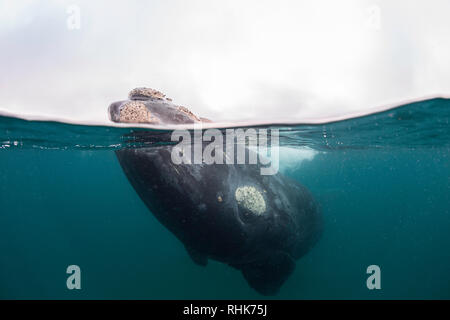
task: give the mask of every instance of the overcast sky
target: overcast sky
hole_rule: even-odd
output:
[[[130,89],[140,86],[148,86],[162,91],[176,103],[187,106],[197,114],[216,120],[246,120],[297,119],[344,114],[434,94],[450,94],[450,0],[390,0],[368,1],[354,0],[268,1],[262,0],[216,1],[212,0],[116,1],[64,1],[0,0],[0,110],[23,114],[37,114],[85,120],[107,120],[106,110],[110,102],[125,99]]]

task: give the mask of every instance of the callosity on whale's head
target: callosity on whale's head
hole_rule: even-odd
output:
[[[108,111],[110,120],[114,122],[123,123],[142,123],[158,125],[185,124],[200,122],[209,122],[209,120],[198,117],[185,107],[173,104],[172,100],[159,91],[150,88],[140,87],[132,90],[129,94],[128,100],[124,100],[115,102],[110,105]]]

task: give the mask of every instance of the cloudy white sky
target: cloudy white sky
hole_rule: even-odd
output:
[[[110,102],[126,98],[128,91],[134,87],[147,86],[162,90],[178,104],[190,107],[197,114],[216,120],[244,120],[299,119],[344,114],[430,95],[450,93],[450,0],[380,0],[376,1],[350,0],[271,1],[261,0],[217,1],[213,0],[115,1],[66,1],[0,0],[0,109],[16,113],[101,121],[107,120],[106,109]]]

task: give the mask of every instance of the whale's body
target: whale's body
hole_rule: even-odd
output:
[[[278,173],[274,175],[261,175],[259,165],[231,164],[175,164],[171,157],[173,145],[163,145],[144,148],[124,148],[115,152],[128,179],[140,197],[157,219],[183,243],[191,257],[197,264],[205,265],[210,258],[227,264],[240,270],[250,285],[259,292],[266,295],[275,294],[295,268],[295,261],[305,254],[318,240],[322,229],[322,218],[318,207],[309,191],[297,182]],[[119,102],[110,106],[111,119],[117,118],[120,106],[130,102]],[[151,114],[155,113],[150,106],[161,102],[147,99],[145,105]]]

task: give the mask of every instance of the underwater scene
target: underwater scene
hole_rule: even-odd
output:
[[[152,203],[159,203],[157,196],[144,202],[141,195],[149,190],[135,188],[140,182],[132,179],[120,155],[145,148],[149,152],[173,147],[169,130],[107,126],[78,125],[48,121],[31,121],[0,115],[0,299],[351,299],[450,299],[450,100],[437,98],[412,103],[366,116],[319,124],[263,125],[257,129],[277,129],[279,133],[279,176],[293,181],[304,187],[317,205],[314,209],[321,217],[321,226],[307,251],[302,249],[294,263],[271,265],[262,271],[258,266],[250,270],[212,258],[207,261],[195,252],[190,252],[176,234],[183,233],[182,226],[165,227],[164,212],[151,212]],[[272,204],[271,193],[255,196],[259,203],[249,205],[245,198],[253,189],[238,189],[235,194],[237,203],[251,207],[255,216],[243,222],[250,224]],[[68,290],[68,266],[77,265],[81,273],[81,290]],[[226,239],[233,230],[224,219],[213,222],[218,238]],[[251,243],[256,252],[272,252],[272,240]],[[377,266],[379,288],[369,288],[370,266]],[[213,187],[189,191],[193,197],[207,197]],[[186,200],[165,191],[164,198],[175,203]],[[212,196],[218,206],[226,201],[226,195]],[[209,170],[209,176],[201,176],[201,182],[214,176],[215,170]],[[284,271],[289,274],[280,281],[275,274]],[[187,210],[177,214],[189,216],[194,213]],[[233,180],[222,182],[228,187]],[[276,176],[265,176],[267,182]],[[204,243],[206,251],[209,243],[207,238]],[[296,197],[294,188],[288,191]]]

